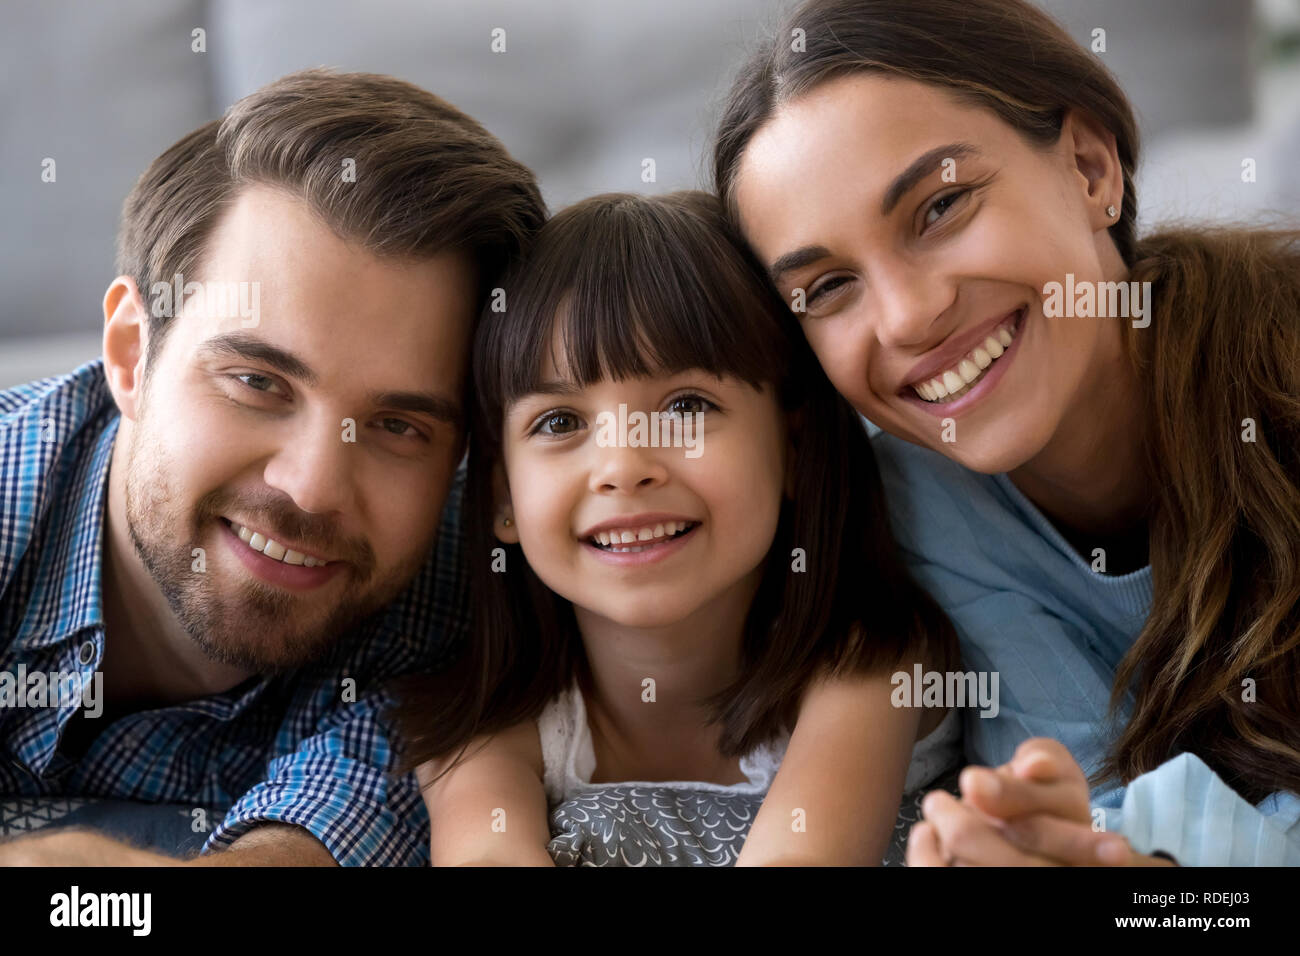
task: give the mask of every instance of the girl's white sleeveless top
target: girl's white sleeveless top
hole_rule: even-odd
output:
[[[544,786],[550,808],[584,791],[609,786],[614,782],[590,783],[595,767],[595,756],[582,693],[575,681],[568,689],[551,700],[537,720],[544,767]],[[779,767],[789,741],[789,734],[758,747],[740,758],[740,767],[748,782],[726,785],[700,781],[621,781],[620,785],[700,790],[739,794],[765,794]],[[961,758],[959,709],[952,708],[937,728],[915,745],[904,789],[908,792],[921,788]]]

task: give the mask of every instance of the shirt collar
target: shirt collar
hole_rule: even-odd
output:
[[[26,615],[11,646],[18,648],[39,648],[55,645],[86,629],[103,626],[102,601],[102,547],[108,472],[120,418],[99,368],[93,370],[104,395],[95,395],[94,385],[88,398],[107,400],[107,406],[91,407],[83,422],[90,426],[104,423],[88,453],[70,461],[54,461],[50,466],[68,468],[68,477],[51,491],[46,543],[41,549]]]

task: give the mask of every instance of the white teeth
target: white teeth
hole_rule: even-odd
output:
[[[642,547],[621,547],[621,545],[631,545],[665,538],[684,531],[690,523],[683,521],[672,521],[634,529],[595,532],[591,537],[600,545],[618,552],[637,552],[645,549]]]
[[[271,539],[242,525],[235,525],[232,521],[231,526],[238,537],[252,549],[261,553],[268,557],[290,565],[310,567],[324,566],[330,563],[290,549]]]
[[[992,363],[1003,355],[1012,342],[1017,331],[1017,318],[999,327],[980,344],[959,361],[956,366],[929,380],[914,384],[912,388],[917,395],[928,402],[939,402],[965,393],[979,380]]]

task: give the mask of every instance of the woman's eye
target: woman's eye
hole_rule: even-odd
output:
[[[841,286],[850,279],[846,276],[836,276],[815,287],[806,298],[805,304],[809,305],[821,298],[825,294]]]
[[[961,190],[956,192],[950,193],[935,200],[927,210],[925,218],[925,225],[928,226],[942,218],[957,201],[970,190]],[[939,215],[932,218],[930,214],[937,211]]]
[[[552,412],[541,417],[530,434],[535,434],[539,432],[552,435],[561,435],[570,433],[580,427],[578,416],[568,412]]]
[[[669,413],[678,415],[693,414],[703,414],[709,409],[716,409],[716,405],[698,395],[690,394],[674,398],[669,404]]]

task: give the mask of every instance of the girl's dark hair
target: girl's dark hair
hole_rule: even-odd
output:
[[[1045,13],[1022,0],[805,0],[739,73],[726,102],[715,140],[712,166],[717,191],[734,217],[737,172],[749,143],[779,107],[840,76],[871,72],[928,82],[1000,117],[1033,145],[1057,143],[1067,109],[1090,115],[1114,135],[1125,184],[1121,215],[1108,232],[1134,281],[1151,281],[1154,310],[1149,330],[1122,324],[1125,347],[1146,392],[1144,411],[1149,427],[1147,468],[1155,498],[1149,536],[1154,596],[1148,619],[1117,671],[1110,705],[1115,714],[1131,689],[1137,704],[1102,768],[1100,779],[1132,780],[1181,752],[1193,751],[1252,803],[1277,790],[1300,792],[1300,392],[1300,230],[1190,226],[1136,235],[1138,132],[1130,104],[1111,74]],[[1248,418],[1258,428],[1254,442],[1241,440]],[[792,30],[803,30],[804,50],[792,49]]]
[[[473,376],[477,396],[466,496],[467,539],[475,623],[466,650],[446,671],[404,681],[399,690],[400,772],[463,748],[471,739],[538,716],[547,702],[586,668],[585,656],[570,603],[551,592],[530,569],[518,545],[506,546],[506,573],[492,572],[494,502],[492,472],[500,458],[502,420],[511,403],[535,389],[558,322],[564,366],[580,385],[699,369],[773,391],[791,420],[796,460],[793,500],[785,500],[758,592],[746,621],[739,678],[707,702],[721,730],[721,753],[740,755],[794,725],[801,691],[820,672],[884,672],[906,659],[946,669],[956,661],[955,631],[935,602],[909,578],[891,535],[882,487],[863,422],[825,378],[795,319],[730,225],[718,200],[703,191],[653,197],[617,194],[592,197],[565,210],[543,227],[529,260],[509,273],[504,286],[507,311],[484,310],[475,338]],[[791,570],[795,547],[806,555],[806,571]]]

